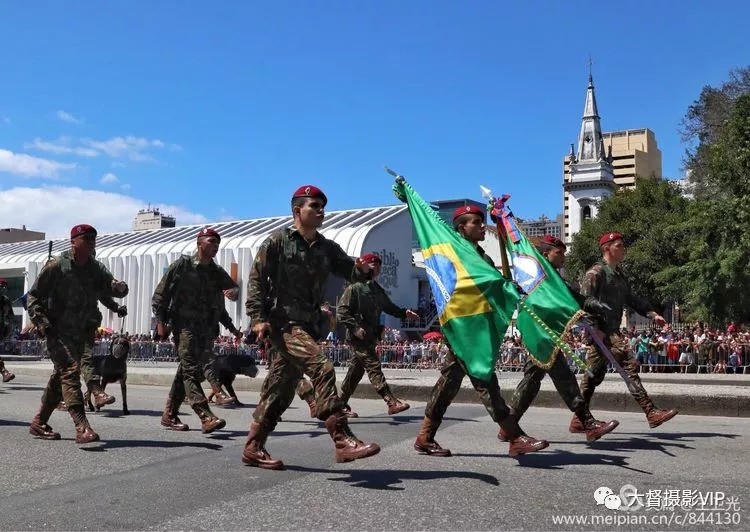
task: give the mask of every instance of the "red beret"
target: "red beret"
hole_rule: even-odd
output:
[[[460,216],[467,214],[477,214],[481,216],[483,221],[485,220],[485,216],[486,214],[484,209],[471,205],[469,205],[460,207],[454,211],[452,218],[453,222]]]
[[[552,246],[558,248],[566,249],[566,244],[558,238],[551,235],[546,235],[541,239],[544,243]]]
[[[599,246],[602,246],[608,243],[619,239],[623,239],[623,237],[620,233],[614,232],[606,233],[601,236],[599,240]]]
[[[96,236],[97,232],[93,226],[86,224],[81,224],[73,227],[70,232],[70,238],[74,238],[81,235],[92,233]]]
[[[382,264],[382,260],[381,259],[377,254],[373,253],[368,253],[366,254],[361,256],[360,259],[363,262],[369,263],[370,262],[377,262],[378,264]]]
[[[301,197],[309,197],[318,198],[323,201],[324,207],[327,203],[327,198],[321,189],[313,185],[303,185],[296,190],[291,198],[293,199]]]
[[[7,280],[3,278],[0,278],[0,285],[7,285]]]
[[[205,228],[201,229],[197,235],[197,238],[206,237],[215,237],[219,240],[221,240],[221,238],[218,232],[212,228],[208,227],[203,227]]]

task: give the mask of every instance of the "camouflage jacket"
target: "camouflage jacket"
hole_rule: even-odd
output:
[[[216,331],[220,319],[225,311],[223,290],[237,288],[237,284],[224,269],[213,261],[204,265],[199,263],[197,253],[192,256],[182,256],[171,264],[157,286],[152,297],[152,308],[154,316],[161,322],[178,328],[183,327],[193,328],[197,325],[204,327],[206,331]]]
[[[12,333],[14,325],[14,314],[11,300],[5,295],[0,295],[0,341]]]
[[[381,311],[390,315],[401,318],[406,318],[406,309],[399,307],[393,303],[384,289],[374,280],[356,282],[347,286],[338,302],[337,311],[337,320],[346,327],[348,339],[357,341],[353,334],[360,327],[364,329],[366,333],[364,341],[373,343],[379,340],[381,331],[380,320]]]
[[[597,262],[586,272],[580,291],[584,299],[583,309],[588,312],[597,316],[600,328],[605,332],[610,334],[619,331],[623,312],[625,306],[645,316],[652,308],[648,302],[639,297],[631,291],[630,285],[621,268],[613,269],[604,262]],[[600,307],[602,303],[608,306],[611,310]]]
[[[119,294],[112,291],[113,276],[103,264],[92,257],[84,266],[76,265],[70,252],[68,251],[47,262],[28,293],[27,310],[32,323],[39,328],[49,328],[56,332],[64,331],[68,334],[76,334],[89,333],[100,325],[102,316],[98,308],[98,301],[113,297],[124,297],[128,293]]]
[[[320,307],[324,302],[324,290],[329,273],[351,281],[364,280],[364,276],[355,266],[355,261],[345,253],[338,244],[318,233],[312,242],[307,242],[297,229],[287,228],[272,234],[262,243],[253,262],[248,280],[246,310],[253,323],[268,322],[277,327],[292,324],[306,325],[316,331],[320,320]]]

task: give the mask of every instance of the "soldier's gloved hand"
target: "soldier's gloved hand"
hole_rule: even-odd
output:
[[[118,317],[122,318],[128,315],[127,307],[123,305],[121,305],[117,307],[116,313]]]

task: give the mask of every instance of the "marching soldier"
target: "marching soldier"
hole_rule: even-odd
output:
[[[678,414],[677,409],[663,410],[656,408],[643,386],[638,373],[638,362],[629,351],[627,341],[620,333],[620,323],[625,305],[662,325],[666,322],[648,303],[632,293],[629,282],[620,266],[627,254],[623,236],[615,232],[603,234],[598,241],[604,257],[587,271],[581,287],[581,295],[586,298],[582,309],[597,316],[604,343],[625,370],[629,378],[628,389],[646,415],[650,428],[655,428]],[[594,343],[588,347],[587,363],[594,376],[584,375],[581,384],[582,396],[588,406],[596,388],[603,380],[606,372],[606,359]],[[574,416],[570,425],[570,432],[585,432],[585,427],[578,418]]]
[[[14,324],[14,315],[11,301],[7,295],[7,283],[6,279],[0,279],[0,343],[12,333]],[[4,383],[14,379],[15,375],[6,369],[4,362],[0,357],[0,371]]]
[[[446,410],[460,389],[461,383],[467,373],[462,362],[449,350],[441,371],[441,376],[433,388],[425,412],[425,416],[413,448],[421,454],[443,457],[451,456],[450,450],[441,447],[434,439],[437,430],[441,423]],[[549,443],[544,440],[538,440],[525,434],[521,429],[502,397],[496,375],[493,371],[489,382],[485,382],[470,376],[471,382],[493,420],[499,424],[510,444],[509,455],[514,456],[535,452],[548,447]],[[484,210],[473,206],[459,207],[452,215],[453,228],[472,244],[481,257],[495,269],[494,263],[478,243],[484,240],[486,231]]]
[[[563,355],[559,353],[549,369],[540,368],[531,358],[524,364],[524,375],[516,389],[511,402],[512,414],[518,422],[537,396],[541,386],[541,382],[545,375],[549,374],[558,392],[584,429],[588,441],[595,441],[616,428],[620,423],[615,420],[605,422],[599,421],[594,418],[582,396],[578,383],[575,376],[569,367]],[[550,263],[554,268],[559,270],[564,265],[566,248],[565,244],[559,239],[550,235],[546,235],[542,238],[532,239],[537,249]],[[507,437],[501,427],[498,437],[505,442]]]
[[[47,423],[51,414],[60,401],[64,400],[75,425],[77,443],[87,443],[99,440],[99,436],[91,428],[85,414],[80,378],[82,357],[87,349],[92,349],[96,328],[100,325],[102,317],[97,305],[99,299],[109,297],[125,297],[129,291],[126,283],[116,280],[104,265],[94,258],[97,232],[91,225],[83,224],[71,228],[71,250],[49,261],[41,271],[28,294],[27,311],[40,336],[46,337],[47,350],[55,368],[42,397],[42,403],[30,426],[30,433],[40,438],[52,440],[61,438]]]
[[[296,386],[305,373],[310,377],[315,390],[316,411],[318,419],[323,420],[334,443],[336,462],[345,462],[368,457],[381,451],[377,444],[359,441],[349,427],[336,389],[334,367],[322,352],[317,340],[324,287],[329,273],[354,281],[363,278],[370,266],[348,257],[341,247],[318,232],[323,222],[327,197],[318,187],[307,185],[295,190],[291,202],[294,226],[271,234],[263,243],[257,253],[250,272],[246,307],[253,324],[253,331],[261,341],[268,335],[275,352],[249,432],[242,459],[245,464],[270,469],[282,469],[283,463],[272,458],[265,448],[266,440],[293,399]]]
[[[179,363],[163,412],[161,423],[165,428],[177,431],[186,431],[190,428],[178,418],[178,410],[186,398],[201,421],[202,433],[210,433],[224,427],[226,422],[214,415],[209,406],[201,384],[205,377],[205,367],[213,353],[213,345],[218,332],[218,323],[224,309],[223,296],[235,302],[239,294],[239,288],[226,271],[214,262],[220,242],[220,235],[214,229],[207,227],[200,230],[197,236],[197,251],[192,257],[184,256],[172,263],[156,288],[152,298],[152,308],[157,321],[157,335],[166,339],[173,330],[178,351]]]
[[[411,310],[399,307],[393,303],[376,279],[379,274],[382,262],[379,256],[373,253],[368,253],[359,258],[371,267],[367,281],[353,283],[346,287],[337,307],[337,318],[346,328],[347,339],[354,351],[347,374],[341,386],[341,401],[346,405],[345,410],[348,417],[358,417],[357,413],[352,411],[348,404],[349,399],[356,389],[366,369],[369,378],[376,391],[386,401],[389,415],[394,415],[408,409],[409,405],[396,398],[390,389],[383,374],[381,363],[376,353],[376,346],[381,337],[382,329],[380,322],[381,311],[396,317],[418,319],[419,315]]]

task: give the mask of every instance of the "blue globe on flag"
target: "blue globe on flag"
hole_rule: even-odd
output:
[[[445,308],[449,302],[452,296],[456,286],[457,274],[455,266],[449,257],[441,254],[434,254],[425,259],[425,268],[427,273],[439,316],[442,315]]]

